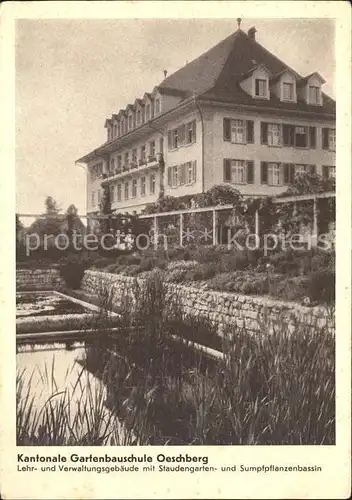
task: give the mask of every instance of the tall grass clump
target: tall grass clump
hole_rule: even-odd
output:
[[[84,366],[75,383],[60,392],[55,382],[55,366],[41,374],[41,380],[50,395],[39,409],[34,402],[31,377],[25,378],[23,371],[17,375],[17,444],[82,445],[126,444],[153,445],[161,444],[228,445],[331,445],[335,443],[335,338],[331,330],[298,324],[293,332],[283,318],[274,325],[265,317],[256,334],[231,326],[220,338],[214,325],[206,318],[182,312],[180,296],[164,288],[162,271],[153,271],[146,283],[135,280],[122,296],[116,297],[111,290],[102,295],[102,313],[95,318],[96,338],[86,342]],[[119,303],[119,316],[109,323],[111,307]],[[199,350],[197,344],[206,345],[219,352],[215,359],[209,351]],[[84,369],[93,374],[102,383],[94,385]],[[111,335],[111,326],[119,328],[118,335]]]
[[[73,385],[68,384],[64,390],[59,390],[55,378],[55,364],[53,360],[51,367],[46,364],[43,371],[33,372],[28,377],[26,369],[18,370],[16,380],[16,398],[17,410],[16,415],[17,445],[22,446],[60,446],[65,445],[78,446],[93,445],[98,446],[112,444],[121,444],[125,445],[136,444],[135,436],[122,427],[115,413],[106,409],[106,389],[100,384],[94,384],[83,368],[77,375],[77,380]],[[39,380],[48,396],[42,399],[43,390],[38,393]],[[65,373],[65,379],[69,380],[71,367]]]
[[[111,343],[93,343],[87,350],[87,366],[105,368],[104,382],[108,388],[110,404],[129,428],[149,444],[333,444],[335,439],[335,336],[330,331],[311,327],[298,326],[293,333],[282,321],[277,328],[264,321],[258,336],[239,329],[229,329],[223,339],[218,336],[215,327],[206,319],[182,313],[177,295],[173,297],[165,292],[162,276],[159,272],[149,279],[144,288],[138,285],[134,291],[134,309],[126,302],[133,328]],[[195,342],[205,344],[224,353],[220,361],[194,349]],[[176,338],[183,338],[187,344],[178,342]]]

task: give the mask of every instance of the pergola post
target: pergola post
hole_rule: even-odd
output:
[[[255,233],[256,237],[259,237],[259,213],[257,209],[255,212]]]
[[[179,244],[182,248],[183,244],[183,227],[184,219],[183,214],[180,214],[179,232]]]
[[[317,200],[316,196],[313,200],[313,219],[312,242],[312,246],[315,247],[317,246],[318,232],[318,213]]]
[[[158,243],[158,221],[157,216],[154,216],[153,219],[153,225],[154,243],[154,248],[157,249]]]
[[[217,214],[216,210],[213,210],[213,245],[217,245]]]

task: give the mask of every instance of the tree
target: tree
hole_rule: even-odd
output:
[[[231,186],[227,185],[216,185],[211,188],[206,193],[210,200],[211,205],[223,205],[230,204],[236,206],[240,206],[242,202],[242,196],[238,190]]]
[[[66,211],[67,225],[67,235],[71,245],[72,241],[72,237],[74,228],[75,220],[77,218],[78,214],[78,209],[76,208],[74,204],[70,204]]]
[[[16,241],[19,242],[21,241],[24,228],[24,226],[20,220],[18,214],[16,214]]]
[[[77,216],[78,212],[78,209],[74,206],[76,205],[73,204],[69,205],[69,206],[66,211],[66,214],[69,215]]]
[[[330,191],[335,191],[335,179],[326,179],[314,173],[306,173],[299,175],[295,178],[293,184],[280,196],[294,195],[311,194],[315,194]]]
[[[46,214],[58,214],[60,211],[60,209],[57,203],[53,197],[51,196],[47,196],[46,201],[45,199]]]
[[[172,211],[180,209],[180,203],[179,198],[171,196],[165,196],[161,195],[155,203],[148,204],[143,211],[144,214],[150,214],[164,212]]]
[[[108,186],[104,186],[102,199],[100,205],[100,215],[107,216],[107,215],[111,215],[112,212],[110,195],[110,191]],[[105,233],[108,233],[110,229],[110,222],[112,222],[108,219],[103,218],[101,221],[100,226],[101,230]]]

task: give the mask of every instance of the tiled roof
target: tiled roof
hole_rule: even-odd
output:
[[[318,73],[316,72],[314,72],[301,79],[300,80],[298,83],[299,85],[303,85],[304,84],[314,75],[318,77],[321,81],[323,83],[325,83],[325,81],[323,77]]]
[[[184,91],[188,93],[188,95],[199,94],[204,92],[214,85],[222,70],[233,48],[235,40],[239,37],[240,31],[237,31],[203,54],[163,80],[158,86],[161,93],[164,88],[171,88]]]
[[[157,86],[156,89],[158,90],[160,94],[165,95],[163,94],[167,95],[183,97],[187,97],[188,95],[187,91],[166,87]]]
[[[269,100],[255,100],[240,87],[239,82],[257,66],[264,65],[273,77],[287,70],[293,72],[299,80],[303,77],[241,30],[238,30],[202,55],[168,77],[157,87],[161,90],[170,87],[174,89],[185,91],[187,97],[195,94],[202,97],[220,101],[251,105],[262,108],[269,107],[276,107],[282,109],[294,109],[317,112],[318,114],[327,113],[335,113],[335,101],[323,94],[323,106],[310,106],[303,102],[293,103],[282,102],[274,96]]]

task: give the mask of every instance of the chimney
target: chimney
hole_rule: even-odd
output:
[[[165,68],[164,73],[164,77],[165,79],[167,75],[167,71]]]
[[[254,26],[252,27],[248,30],[248,37],[253,40],[255,41],[255,34],[257,31],[255,27]]]
[[[240,30],[240,28],[242,20],[241,18],[237,18],[236,22],[237,20],[238,30]]]

